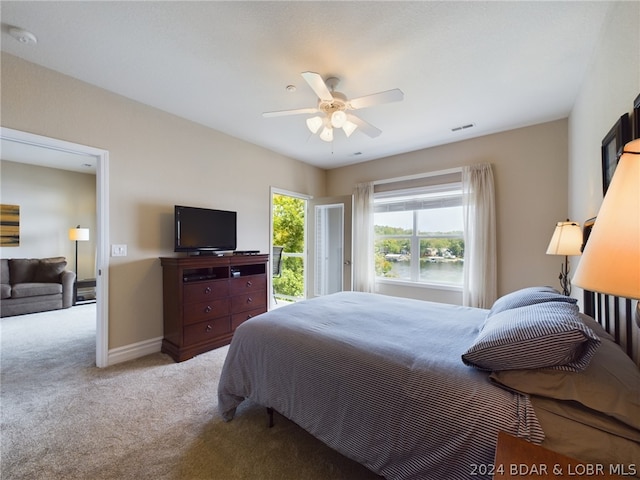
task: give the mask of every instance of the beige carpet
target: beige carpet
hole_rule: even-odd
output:
[[[179,364],[160,353],[103,369],[95,368],[95,305],[84,305],[65,310],[0,319],[1,351],[0,406],[1,410],[0,469],[1,479],[272,479],[379,479],[373,473],[333,451],[288,420],[277,415],[275,428],[267,429],[267,415],[262,407],[245,402],[232,422],[224,423],[218,415],[216,392],[219,375],[227,349],[221,348]]]

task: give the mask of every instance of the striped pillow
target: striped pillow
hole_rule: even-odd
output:
[[[496,300],[488,314],[488,318],[503,311],[515,308],[553,301],[565,302],[575,304],[577,299],[564,295],[553,288],[548,286],[538,286],[534,287],[529,287],[518,290],[505,295]]]
[[[580,320],[578,308],[575,304],[559,301],[535,304],[503,311],[487,318],[473,345],[461,357],[465,364],[481,369],[494,371],[520,369],[552,368],[569,371],[580,371],[585,369],[600,343],[599,337]]]

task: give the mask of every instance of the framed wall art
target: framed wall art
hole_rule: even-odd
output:
[[[603,185],[603,195],[605,194],[612,178],[622,152],[624,145],[631,140],[631,130],[629,114],[625,112],[607,134],[602,141],[601,153],[602,159]]]
[[[8,247],[13,246],[19,246],[19,205],[0,204],[0,246],[4,246]]]

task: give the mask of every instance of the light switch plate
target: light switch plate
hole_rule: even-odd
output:
[[[111,248],[111,255],[112,257],[123,256],[127,256],[127,245],[125,244],[113,244]]]

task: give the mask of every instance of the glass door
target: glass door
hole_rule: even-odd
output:
[[[282,191],[272,188],[271,197],[272,244],[271,267],[271,309],[305,299],[306,257],[306,250],[305,239],[307,202],[309,198],[295,193]]]

